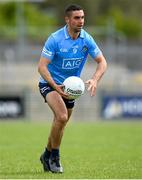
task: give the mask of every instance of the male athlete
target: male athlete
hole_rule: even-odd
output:
[[[40,158],[44,171],[50,171],[56,173],[63,173],[63,168],[60,162],[60,155],[59,151],[64,129],[72,113],[75,101],[76,100],[69,100],[67,94],[63,92],[63,82],[67,77],[72,76],[80,76],[82,70],[87,58],[88,53],[96,63],[97,61],[97,67],[94,73],[90,79],[86,82],[88,85],[88,91],[90,91],[91,96],[95,96],[96,92],[97,85],[102,76],[107,68],[107,64],[105,59],[101,51],[96,44],[92,37],[86,31],[82,29],[84,24],[84,11],[80,6],[76,5],[71,5],[66,8],[65,13],[65,19],[66,25],[62,28],[51,34],[45,43],[42,51],[40,60],[38,66],[38,70],[41,75],[39,85],[40,92],[49,106],[53,112],[54,116],[51,129],[48,140],[48,143],[43,153]]]

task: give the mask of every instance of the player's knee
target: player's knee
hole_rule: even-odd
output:
[[[59,123],[60,122],[62,124],[66,124],[68,120],[68,115],[65,113],[63,113],[59,115],[57,119]]]

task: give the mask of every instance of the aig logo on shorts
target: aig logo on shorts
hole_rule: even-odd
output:
[[[76,58],[64,59],[63,60],[62,68],[65,69],[71,69],[78,68],[80,65],[82,61],[83,57],[79,58]]]

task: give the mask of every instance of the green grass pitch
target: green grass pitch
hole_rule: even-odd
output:
[[[25,122],[13,122],[9,121],[7,122],[1,121],[0,124],[0,179],[5,179],[9,178],[14,179],[18,178],[31,179],[39,178],[54,179],[102,179],[138,179],[142,179],[142,122],[134,121],[124,122],[120,121],[110,122],[73,122],[69,122],[66,128],[61,148],[61,161],[64,168],[64,173],[62,174],[44,173],[39,160],[40,155],[44,149],[51,124],[45,122],[41,123]]]

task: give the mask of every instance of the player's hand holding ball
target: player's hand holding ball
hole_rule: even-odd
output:
[[[68,99],[69,95],[68,94],[64,92],[64,85],[63,84],[61,85],[56,85],[55,90],[63,97],[67,99]]]

